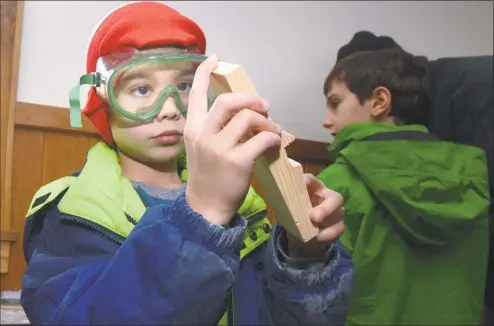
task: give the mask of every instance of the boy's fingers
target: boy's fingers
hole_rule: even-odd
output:
[[[238,114],[238,112],[247,109],[263,114],[267,112],[268,108],[268,103],[259,97],[243,93],[227,93],[219,96],[208,113],[208,123],[205,127],[205,134],[216,134],[222,130],[223,126],[228,125],[231,119]]]
[[[326,193],[323,197],[324,199],[321,204],[315,207],[312,212],[311,217],[312,220],[317,223],[327,223],[335,218],[343,218],[344,214],[344,199],[342,195],[334,191],[324,188],[324,192]]]
[[[240,144],[233,149],[232,152],[233,155],[238,157],[240,162],[253,162],[265,152],[269,149],[279,147],[281,144],[281,139],[280,135],[272,132],[266,131],[262,131],[251,138],[244,143]]]
[[[281,134],[281,128],[275,123],[264,116],[254,111],[248,109],[244,109],[234,116],[218,134],[220,142],[225,149],[229,150],[236,146],[249,132],[259,132],[266,131],[278,134]]]
[[[343,221],[341,221],[329,227],[320,230],[319,234],[316,237],[317,240],[321,242],[329,242],[337,240],[343,233],[345,229],[345,226]]]
[[[196,71],[189,96],[189,102],[187,116],[187,120],[188,128],[192,128],[196,127],[198,123],[208,112],[208,94],[210,83],[210,79],[211,73],[217,68],[218,59],[216,55],[213,55],[200,64]]]

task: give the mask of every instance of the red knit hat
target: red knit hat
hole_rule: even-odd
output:
[[[201,54],[205,54],[206,46],[205,35],[199,26],[191,20],[166,5],[156,2],[136,2],[124,6],[117,9],[107,16],[99,26],[93,36],[90,43],[87,56],[86,73],[92,73],[96,71],[96,63],[99,58],[122,47],[133,47],[138,49],[151,46],[180,45],[185,47],[196,46]],[[106,107],[97,94],[95,88],[91,88],[86,105],[82,111],[100,133],[105,141],[110,145],[114,144],[110,129]]]

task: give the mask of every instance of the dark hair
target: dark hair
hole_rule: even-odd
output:
[[[388,36],[377,36],[371,32],[367,31],[360,31],[355,33],[350,41],[339,49],[337,55],[337,62],[348,56],[361,51],[373,51],[387,49],[399,49],[403,50],[402,47],[395,42],[394,39]]]
[[[390,116],[394,117],[399,124],[424,124],[430,104],[427,83],[427,74],[426,67],[413,56],[399,49],[386,49],[384,50],[356,52],[337,63],[326,79],[323,87],[324,95],[328,94],[334,81],[344,82],[349,90],[356,95],[361,104],[370,99],[376,87],[385,87],[391,92],[391,105]]]

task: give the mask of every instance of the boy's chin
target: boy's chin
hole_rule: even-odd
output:
[[[181,146],[178,144],[171,146],[157,146],[149,149],[148,153],[145,154],[149,159],[150,163],[158,164],[162,163],[164,164],[168,162],[175,161],[181,156],[183,151]]]

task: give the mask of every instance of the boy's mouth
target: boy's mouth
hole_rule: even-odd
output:
[[[162,132],[161,133],[154,136],[151,138],[156,138],[164,136],[182,136],[182,133],[177,130],[170,130]]]
[[[157,135],[152,137],[151,139],[161,144],[167,144],[171,145],[176,143],[179,142],[182,136],[182,133],[177,130],[168,130],[170,131],[165,131]]]

